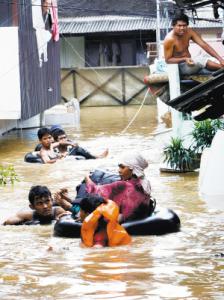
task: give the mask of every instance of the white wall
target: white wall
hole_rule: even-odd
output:
[[[61,37],[60,42],[60,54],[61,68],[85,67],[85,42],[84,37]]]
[[[223,181],[224,157],[223,153],[224,141],[224,130],[218,130],[214,137],[210,148],[206,148],[203,152],[201,160],[199,178],[199,193],[201,197],[206,203],[209,209],[219,209],[224,211],[224,188]]]
[[[221,39],[217,39],[211,38],[213,39],[205,39],[205,40],[220,56],[224,57],[224,47],[221,41]],[[192,55],[192,56],[196,56],[202,54],[206,54],[206,53],[201,47],[194,43],[190,43],[190,46],[189,50]]]
[[[19,57],[18,34],[18,27],[0,27],[0,39],[1,43],[0,52],[0,119],[3,120],[3,119],[8,120],[19,119],[21,116],[21,107],[20,86],[19,63]]]

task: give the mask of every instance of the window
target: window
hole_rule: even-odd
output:
[[[86,66],[88,67],[93,66],[91,67],[102,66],[118,66],[131,65],[135,65],[136,61],[135,52],[135,47],[136,49],[135,42],[131,39],[126,39],[116,38],[110,37],[112,38],[106,38],[102,37],[97,39],[93,39],[87,38],[85,46]]]
[[[148,65],[147,54],[146,42],[150,40],[154,40],[154,32],[147,32],[143,33],[133,32],[129,34],[100,36],[85,36],[85,55],[86,67],[109,66],[123,66],[144,65]]]

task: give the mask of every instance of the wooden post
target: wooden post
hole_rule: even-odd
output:
[[[122,87],[122,102],[124,106],[126,103],[126,94],[125,79],[125,72],[123,68],[122,69],[121,75]]]
[[[74,98],[77,98],[76,83],[76,72],[74,72],[72,73],[73,83],[73,92]]]

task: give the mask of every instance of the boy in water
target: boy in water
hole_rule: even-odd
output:
[[[40,186],[39,185],[31,187],[28,198],[30,203],[29,206],[31,209],[30,211],[18,212],[16,215],[9,218],[2,225],[12,225],[33,224],[50,224],[54,220],[58,219],[61,215],[66,214],[65,210],[61,207],[53,207],[53,202],[51,193],[49,189],[45,186]]]
[[[86,159],[92,159],[103,158],[107,156],[108,154],[108,149],[105,150],[102,154],[98,155],[93,155],[80,146],[76,143],[68,139],[66,134],[64,130],[60,128],[58,128],[56,129],[51,131],[54,139],[54,142],[59,143],[59,145],[57,148],[60,154],[61,154],[64,156],[71,155],[78,156],[82,156]]]
[[[80,205],[80,218],[82,222],[81,233],[82,242],[88,247],[98,247],[113,246],[126,245],[131,242],[131,238],[123,227],[118,223],[119,209],[115,202],[111,200],[105,199],[97,195],[91,194],[81,200]]]
[[[63,147],[74,146],[73,142],[66,139],[60,139],[59,141],[55,142],[54,141],[53,137],[52,137],[50,129],[44,127],[44,128],[39,129],[37,134],[40,142],[40,149],[39,154],[44,164],[45,163],[54,163],[59,159],[63,158],[67,156],[67,152],[66,151],[58,152],[54,151],[58,148]]]
[[[54,148],[58,146],[58,142],[57,144],[53,143],[53,138],[51,134],[50,129],[43,127],[45,128],[40,128],[37,133],[41,147],[39,153],[40,156],[44,164],[45,163],[54,163],[59,159],[63,157],[63,155],[59,154],[57,154],[54,150]]]

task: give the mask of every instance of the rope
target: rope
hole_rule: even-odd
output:
[[[155,96],[164,88],[162,87],[154,93],[151,91],[150,86],[147,90],[143,100],[138,110],[133,117],[127,126],[121,131],[119,135],[124,134],[132,124],[133,123],[140,112],[144,104],[149,93],[150,91],[152,95]]]
[[[120,135],[125,133],[134,121],[138,115],[142,108],[145,102],[147,96],[149,92],[149,89],[147,89],[147,90],[144,97],[142,102],[138,110],[133,117],[127,126],[121,131]]]

